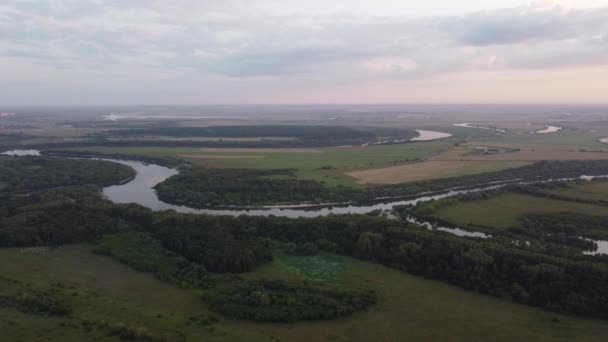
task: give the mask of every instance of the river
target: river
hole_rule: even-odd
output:
[[[1,153],[1,155],[16,156],[40,156],[40,151],[36,150],[10,150],[12,151],[8,151]]]
[[[453,124],[453,126],[460,127],[469,128],[473,128],[496,131],[502,133],[507,133],[506,129],[501,129],[499,128],[487,126],[482,126],[485,124],[467,123],[461,123],[457,124]]]
[[[434,131],[420,130],[416,130],[419,134],[419,136],[414,138],[410,139],[410,141],[429,141],[447,138],[452,136],[452,134]]]
[[[535,133],[546,134],[549,133],[554,133],[559,131],[562,130],[562,127],[547,125],[544,126],[546,127],[545,129],[534,132],[531,133]]]
[[[367,205],[350,205],[315,208],[300,206],[293,206],[289,208],[266,207],[246,209],[241,208],[227,209],[200,209],[166,203],[160,200],[153,187],[179,172],[177,170],[154,164],[149,164],[137,161],[110,159],[102,158],[105,160],[129,166],[133,168],[137,173],[134,179],[124,184],[107,187],[103,189],[103,193],[107,199],[115,203],[135,203],[156,211],[171,210],[182,213],[236,216],[244,215],[255,216],[272,216],[294,218],[304,217],[311,218],[333,214],[337,215],[350,214],[364,214],[377,210],[384,212],[390,212],[394,207],[404,205],[415,205],[421,202],[431,201],[463,194],[497,189],[513,183],[526,184],[531,184],[558,181],[565,181],[578,179],[589,180],[608,177],[608,176],[582,176],[574,178],[551,179],[542,181],[522,182],[513,181],[508,183],[502,182],[480,186],[476,188],[453,188],[441,193],[423,193],[406,200],[398,200],[386,198],[385,202]],[[418,221],[410,216],[407,221],[418,224],[429,229],[435,229],[464,237],[491,238],[491,236],[480,232],[473,232],[455,227],[445,227],[437,226],[430,222]],[[598,249],[585,254],[608,254],[608,241],[594,240],[598,245]],[[32,155],[40,155],[39,151],[13,150],[1,154],[17,156]]]

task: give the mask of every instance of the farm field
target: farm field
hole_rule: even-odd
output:
[[[388,167],[374,168],[349,172],[347,174],[362,183],[369,184],[395,184],[407,182],[482,173],[502,170],[526,165],[543,160],[599,160],[608,159],[608,150],[599,150],[594,152],[577,150],[568,147],[542,146],[538,147],[534,146],[502,143],[498,140],[488,144],[470,142],[463,146],[453,147],[440,153],[433,155],[421,162]],[[506,153],[488,154],[475,153],[475,147],[488,146],[513,150]]]
[[[347,174],[363,184],[394,184],[417,181],[451,177],[497,171],[524,166],[530,164],[529,162],[516,162],[492,161],[488,162],[472,161],[461,161],[455,160],[451,161],[431,160],[421,162],[408,164],[397,166],[357,171],[349,172]]]
[[[5,314],[0,322],[5,335],[13,340],[30,340],[44,337],[51,340],[78,341],[84,339],[119,340],[97,332],[84,330],[78,320],[103,320],[139,326],[151,332],[167,334],[171,341],[182,335],[188,340],[231,341],[308,341],[312,340],[363,341],[375,340],[400,341],[404,336],[416,340],[483,341],[490,335],[496,341],[528,340],[541,341],[601,341],[608,332],[606,322],[559,315],[462,290],[445,284],[413,276],[375,264],[325,253],[311,257],[277,256],[276,260],[244,276],[250,278],[282,278],[318,280],[328,282],[361,285],[375,289],[379,297],[379,303],[368,311],[346,318],[324,322],[287,324],[256,324],[223,318],[211,328],[195,324],[190,318],[210,315],[195,291],[180,290],[157,280],[151,275],[131,270],[107,257],[92,254],[90,245],[74,245],[38,252],[23,253],[14,248],[0,250],[0,267],[3,277],[16,279],[31,283],[33,287],[48,287],[59,282],[68,286],[68,299],[75,306],[74,318],[47,318],[0,309]]]
[[[466,224],[481,225],[486,227],[507,228],[516,225],[520,216],[526,214],[540,214],[570,212],[581,214],[600,216],[608,216],[608,209],[602,206],[589,204],[571,202],[512,193],[499,194],[488,199],[456,203],[439,209],[434,214],[434,216],[456,224]]]

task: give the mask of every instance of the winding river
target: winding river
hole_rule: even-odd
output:
[[[155,186],[172,176],[178,174],[178,170],[154,164],[148,164],[137,161],[110,159],[101,159],[132,167],[137,173],[136,177],[127,183],[104,188],[103,193],[105,197],[115,203],[135,203],[156,211],[171,210],[182,213],[236,216],[244,215],[255,216],[272,216],[294,218],[304,217],[311,218],[333,214],[337,215],[348,214],[364,214],[377,210],[384,212],[390,212],[394,207],[404,205],[415,205],[421,202],[431,201],[463,194],[498,189],[513,183],[524,184],[531,184],[580,179],[585,180],[591,180],[597,178],[604,178],[608,176],[583,176],[572,178],[549,179],[541,181],[519,182],[515,179],[511,182],[500,182],[487,184],[474,188],[455,188],[449,189],[442,193],[422,193],[405,200],[398,200],[387,198],[381,203],[366,205],[353,205],[322,207],[293,206],[287,207],[266,207],[246,209],[241,208],[227,209],[200,209],[166,203],[159,199],[154,189]],[[421,222],[409,216],[408,221],[430,229],[435,229],[464,237],[491,238],[491,236],[480,232],[473,232],[458,228],[437,226],[430,222]],[[608,241],[592,240],[598,244],[598,250],[584,253],[591,255],[598,254],[608,254]],[[39,151],[14,150],[2,153],[2,154],[15,156],[40,155]]]

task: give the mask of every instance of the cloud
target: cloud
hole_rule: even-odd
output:
[[[604,32],[608,27],[608,8],[603,8],[592,10],[579,10],[567,9],[560,6],[529,6],[531,7],[476,13],[453,19],[447,20],[444,24],[444,29],[454,35],[456,39],[462,43],[475,46],[502,45],[551,40],[561,40],[571,38],[583,38],[598,32]]]
[[[74,79],[99,80],[99,71],[136,83],[145,78],[176,80],[186,75],[207,80],[274,79],[304,87],[313,83],[334,84],[386,80],[412,80],[469,71],[500,70],[541,70],[577,66],[608,64],[608,8],[575,9],[547,3],[442,17],[378,16],[334,12],[322,14],[299,13],[297,6],[281,11],[269,11],[271,0],[217,0],[205,1],[183,0],[84,1],[78,0],[7,0],[0,3],[0,57],[19,62],[21,68],[58,70],[62,72],[41,74],[50,82],[59,82],[54,77],[70,74]],[[18,77],[19,71],[0,66],[0,72]]]

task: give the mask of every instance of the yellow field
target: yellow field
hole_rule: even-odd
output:
[[[471,154],[472,148],[464,147],[457,147],[431,157],[422,162],[396,166],[348,172],[347,175],[357,179],[359,183],[368,184],[392,184],[450,177],[496,171],[528,165],[534,162],[545,160],[589,160],[608,159],[608,152],[585,152],[571,149],[543,147],[539,148],[523,148],[519,151],[491,155]],[[508,148],[513,146],[508,144],[495,144],[491,146]],[[484,146],[480,145],[470,144],[470,146]]]

